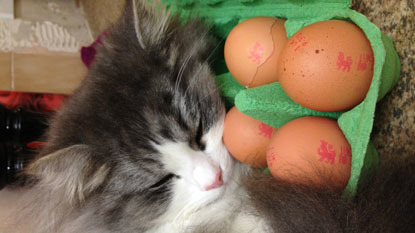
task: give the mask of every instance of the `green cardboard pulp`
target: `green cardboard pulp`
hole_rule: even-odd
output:
[[[319,112],[305,108],[297,104],[288,97],[277,82],[262,86],[246,89],[236,82],[224,66],[223,47],[213,68],[217,75],[217,81],[228,107],[236,105],[238,110],[276,128],[295,118],[312,115],[329,117],[337,120],[340,127],[351,145],[352,151],[352,161],[351,176],[344,192],[345,197],[350,197],[354,195],[359,186],[367,182],[371,172],[376,166],[378,162],[377,152],[370,140],[370,135],[372,130],[375,111],[377,101],[384,97],[397,82],[400,72],[400,65],[398,56],[393,46],[392,40],[384,34],[363,15],[350,9],[351,0],[333,0],[329,1],[317,0],[163,0],[165,4],[169,6],[173,13],[180,11],[183,21],[194,16],[204,18],[213,25],[212,31],[223,43],[232,28],[245,19],[258,16],[270,16],[287,19],[285,25],[288,38],[303,27],[316,22],[332,19],[343,19],[353,22],[363,30],[370,42],[374,53],[374,73],[370,88],[364,101],[352,109],[344,112]]]

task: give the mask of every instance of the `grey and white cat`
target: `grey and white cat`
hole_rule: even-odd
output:
[[[385,162],[374,179],[358,193],[354,200],[346,200],[329,189],[315,189],[275,181],[272,177],[258,173],[232,159],[222,142],[222,137],[225,109],[209,65],[209,59],[212,53],[212,39],[203,23],[195,19],[183,24],[160,7],[152,8],[145,1],[133,0],[127,2],[124,13],[119,22],[110,29],[96,59],[82,85],[53,119],[47,137],[47,145],[25,173],[31,179],[30,189],[27,193],[27,202],[19,214],[23,220],[30,219],[32,232],[86,233],[181,232],[211,233],[278,232],[408,232],[414,229],[414,158]]]

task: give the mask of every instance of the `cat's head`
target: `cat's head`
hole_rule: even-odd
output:
[[[43,152],[45,156],[32,165],[31,171],[41,176],[55,179],[65,173],[64,179],[70,179],[75,191],[75,196],[82,192],[82,188],[87,188],[81,199],[98,189],[103,190],[109,189],[132,192],[159,194],[161,189],[171,193],[177,191],[184,195],[199,194],[203,196],[208,193],[222,193],[232,176],[234,161],[229,155],[222,141],[222,137],[225,109],[209,63],[215,46],[205,26],[198,19],[182,24],[177,17],[172,17],[160,7],[149,7],[144,0],[138,1],[127,1],[124,14],[120,19],[119,23],[110,28],[104,37],[104,43],[98,51],[98,55],[82,85],[58,114],[52,123],[47,146]]]

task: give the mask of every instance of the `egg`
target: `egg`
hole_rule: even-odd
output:
[[[258,120],[240,112],[233,106],[227,114],[225,118],[223,137],[223,142],[230,153],[233,157],[241,162],[251,165],[252,167],[263,168],[267,167],[266,158],[266,149],[275,129],[272,127]]]
[[[308,116],[293,120],[285,124],[276,131],[269,144],[267,150],[267,163],[271,173],[277,180],[320,187],[329,187],[335,190],[343,190],[347,184],[350,177],[351,167],[351,147],[335,120],[323,117]]]
[[[374,58],[371,45],[364,33],[359,27],[352,23],[340,20],[329,20],[311,24],[296,32],[288,41],[281,53],[279,62],[277,66],[279,81],[282,87],[289,97],[302,106],[315,110],[328,112],[348,110],[359,104],[365,97],[371,84],[373,73]]]
[[[224,49],[224,58],[229,71],[236,80],[245,87],[254,87],[274,82],[278,80],[276,63],[278,63],[279,56],[284,46],[288,39],[286,33],[284,25],[284,20],[271,17],[256,17],[245,20],[233,28],[227,37]]]

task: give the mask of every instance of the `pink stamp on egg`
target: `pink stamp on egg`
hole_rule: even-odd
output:
[[[335,162],[336,152],[333,147],[334,146],[323,140],[320,140],[321,144],[317,151],[317,153],[321,156],[319,160],[321,162],[325,161],[323,162],[334,164]]]
[[[299,49],[307,45],[309,43],[305,40],[307,39],[301,34],[303,33],[299,33],[299,35],[298,33],[290,43],[290,45],[294,50],[295,52]]]
[[[359,61],[357,65],[357,70],[360,71],[365,71],[369,65],[372,72],[373,70],[374,61],[373,54],[369,53],[364,53],[360,55]]]
[[[363,55],[360,55],[360,57],[359,61],[357,65],[357,69],[358,71],[362,71],[366,70],[367,66],[367,64],[364,58],[363,59]]]
[[[338,55],[337,62],[337,66],[338,70],[340,70],[344,72],[350,72],[352,63],[353,63],[351,56],[347,56],[346,58],[344,52],[339,52]]]
[[[350,146],[341,146],[341,150],[339,156],[339,163],[344,165],[349,164],[351,164],[351,150]]]
[[[269,167],[272,167],[274,160],[275,162],[276,157],[274,153],[275,152],[270,152],[270,153],[267,157]]]
[[[273,130],[274,129],[270,126],[264,123],[261,123],[258,127],[259,131],[259,135],[261,135],[267,138],[271,138]]]
[[[261,60],[264,55],[264,49],[259,42],[256,42],[253,47],[249,50],[250,54],[248,57],[250,60],[258,64],[258,66],[261,62]]]

